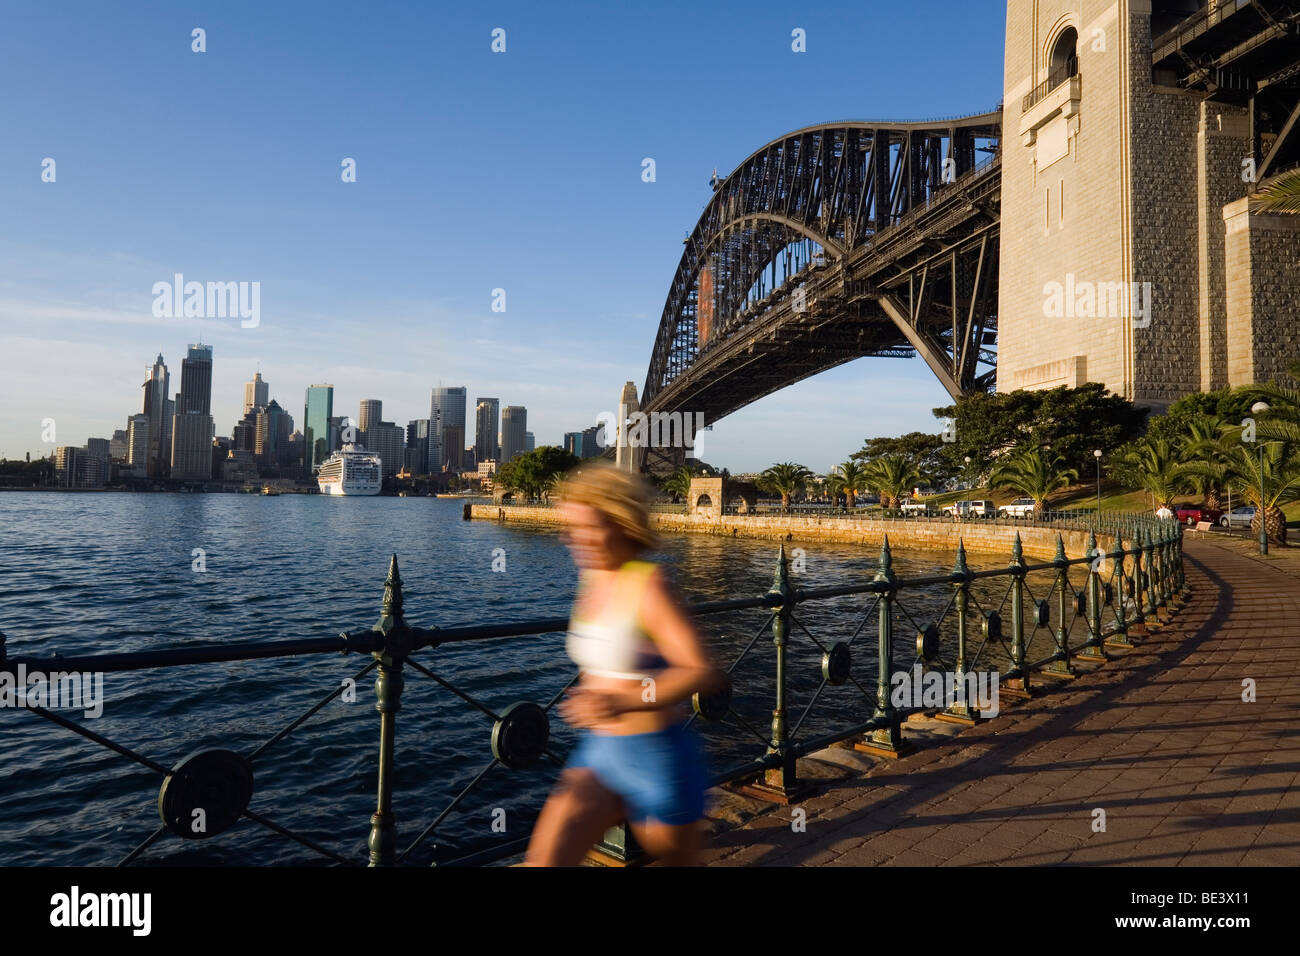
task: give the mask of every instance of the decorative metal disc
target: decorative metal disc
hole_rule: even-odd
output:
[[[200,840],[216,836],[234,825],[247,807],[253,792],[253,772],[250,763],[242,756],[229,750],[214,749],[194,752],[178,763],[164,780],[160,789],[158,804],[161,819],[170,832],[185,839]]]
[[[1081,590],[1075,594],[1075,606],[1076,614],[1081,616],[1085,614],[1087,609],[1087,596],[1085,592]]]
[[[1110,606],[1113,604],[1115,591],[1113,584],[1110,582],[1106,582],[1103,586],[1103,601],[1105,606]]]
[[[493,727],[491,738],[492,753],[503,765],[511,769],[526,769],[536,763],[542,755],[549,740],[549,721],[544,709],[538,705],[530,702],[518,702],[506,709]]]
[[[837,641],[824,653],[822,661],[822,671],[823,677],[827,683],[837,686],[847,682],[851,672],[851,650],[848,644],[842,641]]]
[[[916,634],[916,648],[918,656],[925,660],[932,660],[938,655],[940,647],[940,630],[936,623],[931,622],[922,630]]]
[[[996,611],[987,611],[985,614],[985,619],[982,624],[983,632],[987,639],[1000,639],[1002,635],[1002,622],[1000,614]]]
[[[692,705],[695,713],[710,721],[719,721],[729,712],[732,696],[732,689],[729,677],[724,677],[724,686],[716,691],[708,693],[696,692],[692,697]]]
[[[1050,623],[1050,606],[1048,601],[1045,599],[1038,602],[1036,608],[1036,625],[1042,627],[1047,627]]]

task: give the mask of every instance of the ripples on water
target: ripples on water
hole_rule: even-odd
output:
[[[376,621],[390,553],[398,553],[410,624],[448,626],[567,615],[577,576],[552,531],[461,520],[460,501],[424,498],[7,492],[0,495],[0,620],[11,656],[77,655],[289,638],[322,638]],[[0,864],[90,865],[115,863],[159,826],[156,773],[24,711],[0,712],[5,771],[0,786]],[[368,656],[316,656],[105,674],[103,717],[85,722],[91,729],[169,767],[199,748],[224,747],[247,754],[368,663]],[[333,702],[257,760],[253,810],[349,858],[363,861],[375,795],[379,727],[371,673],[358,684],[356,703]],[[491,760],[489,720],[409,667],[397,722],[395,810],[402,849]],[[499,713],[515,700],[549,701],[573,674],[560,634],[469,643],[421,652],[414,658]],[[495,768],[411,860],[427,864],[449,848],[526,835],[557,770],[546,761],[526,773]],[[693,535],[669,538],[661,554],[688,600],[757,596],[771,586],[777,543]],[[185,843],[168,835],[145,852],[143,863],[305,864],[320,857],[248,820],[209,842]],[[807,570],[795,583],[817,587],[868,581],[878,567],[876,550],[798,541],[807,549]],[[769,628],[734,675],[736,707],[760,733],[767,733],[772,703],[773,654]],[[849,637],[870,601],[847,597],[800,609],[799,616],[824,644]],[[704,627],[720,663],[728,666],[768,616],[750,612],[708,619]],[[807,737],[870,714],[853,686],[827,689],[800,733]],[[798,714],[819,679],[820,651],[798,631],[789,650],[792,714]],[[703,728],[716,770],[761,755],[763,743],[735,728]],[[871,692],[874,687],[874,617],[855,644],[854,676]],[[894,552],[900,576],[949,571],[953,556]],[[906,608],[918,621],[943,609],[952,593],[947,586],[905,597]],[[573,735],[557,716],[552,719],[552,749],[566,753]],[[492,809],[506,810],[507,833],[492,834]],[[981,586],[983,598],[997,604],[1006,581]],[[191,571],[194,548],[204,549],[207,573]],[[506,572],[491,571],[495,548],[505,548]],[[913,629],[902,617],[900,660]],[[974,566],[1002,566],[1006,559],[972,558]]]

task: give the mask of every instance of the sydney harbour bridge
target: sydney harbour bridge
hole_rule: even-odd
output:
[[[794,382],[861,357],[921,358],[952,398],[993,388],[996,382],[1004,106],[988,113],[926,122],[833,122],[795,130],[760,147],[723,179],[713,178],[713,195],[687,239],[669,288],[639,402],[641,412],[700,415],[709,424]],[[1151,67],[1162,83],[1248,110],[1256,155],[1268,175],[1300,161],[1300,8],[1273,0],[1154,0]],[[1055,88],[1077,81],[1077,59],[1050,73],[1041,87],[1005,106],[1012,138],[1022,112]],[[651,450],[647,465],[655,469],[681,462],[681,452]]]

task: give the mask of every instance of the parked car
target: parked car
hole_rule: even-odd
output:
[[[1023,518],[1030,517],[1036,509],[1035,501],[1031,498],[1018,498],[1008,504],[999,508],[998,513],[1000,517]]]
[[[996,514],[996,508],[993,502],[989,500],[965,500],[956,502],[944,508],[943,512],[948,515],[956,517],[990,517]]]
[[[1218,523],[1221,527],[1230,529],[1241,528],[1249,528],[1254,518],[1256,510],[1255,506],[1242,506],[1224,514],[1219,518]]]
[[[1180,523],[1192,525],[1202,521],[1217,522],[1222,515],[1221,511],[1207,508],[1197,505],[1180,505],[1176,507],[1175,516]]]
[[[934,513],[929,502],[924,500],[914,499],[903,502],[899,510],[906,514],[913,514],[928,515]]]

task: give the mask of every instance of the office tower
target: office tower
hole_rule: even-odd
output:
[[[127,439],[128,447],[127,460],[131,473],[134,477],[143,477],[147,475],[149,448],[149,438],[150,420],[148,415],[143,413],[131,416],[128,420]]]
[[[199,412],[206,415],[211,413],[212,361],[212,345],[188,345],[187,354],[182,363],[181,388],[176,413]]]
[[[68,488],[76,487],[77,466],[85,451],[81,448],[69,446],[59,446],[55,453],[55,481],[57,486]]]
[[[535,437],[533,432],[529,431],[525,432],[524,451],[527,452],[531,452],[535,450]]]
[[[243,413],[247,415],[259,407],[267,405],[269,401],[269,384],[261,379],[260,371],[256,371],[252,380],[245,384],[244,403]]]
[[[443,454],[443,470],[453,472],[459,472],[463,470],[464,447],[464,425],[458,426],[443,426],[441,435]]]
[[[254,452],[256,446],[257,424],[257,416],[265,406],[259,406],[249,411],[232,429],[231,435],[233,449]]]
[[[293,430],[292,418],[273,398],[266,407],[259,408],[256,412],[256,432],[254,454],[261,466],[265,468],[279,468],[284,464],[287,456],[290,437]]]
[[[480,461],[496,459],[498,455],[497,436],[499,425],[499,415],[500,403],[498,398],[477,398],[476,403],[476,412],[475,449],[476,459]]]
[[[107,465],[111,458],[111,454],[110,450],[111,444],[109,439],[97,438],[88,438],[85,446],[87,455],[99,459]]]
[[[368,445],[365,437],[373,424],[379,423],[382,417],[382,401],[375,399],[363,399],[360,403],[359,421],[357,426],[363,441]]]
[[[128,440],[128,430],[115,429],[109,443],[109,457],[110,461],[124,462],[128,460],[129,449]]]
[[[501,450],[499,462],[503,464],[523,453],[525,449],[526,423],[526,408],[522,406],[506,406],[502,413],[502,427]]]
[[[585,457],[583,452],[584,446],[584,432],[570,432],[564,433],[562,446],[565,451],[580,459]]]
[[[142,387],[144,392],[142,413],[148,418],[148,443],[145,461],[145,473],[149,478],[165,475],[170,455],[169,435],[170,424],[167,410],[170,379],[163,357],[160,353],[156,361],[147,373],[147,378]]]
[[[366,444],[367,450],[380,456],[382,463],[382,476],[395,476],[405,463],[406,429],[391,422],[374,421],[366,431]]]
[[[190,345],[182,363],[181,390],[177,395],[173,425],[171,453],[171,476],[177,478],[210,478],[212,474],[212,443],[214,435],[214,425],[211,416],[212,346]]]
[[[220,480],[224,478],[223,471],[224,465],[233,449],[232,439],[218,435],[213,441],[211,452],[211,474],[214,479]]]
[[[599,456],[603,453],[603,448],[598,441],[602,429],[602,425],[595,425],[583,430],[582,434],[583,438],[582,444],[583,452],[581,457],[586,458],[591,458]]]
[[[406,443],[408,450],[415,453],[407,460],[413,474],[428,474],[432,472],[431,461],[431,453],[432,423],[428,418],[409,421],[406,432]]]
[[[338,447],[335,442],[335,434],[331,429],[333,394],[333,386],[329,384],[310,385],[306,390],[304,417],[304,470],[309,475],[318,470],[320,466]]]
[[[430,420],[438,423],[438,433],[443,467],[449,471],[460,471],[466,435],[466,413],[467,391],[465,387],[434,387],[431,397]],[[449,429],[456,429],[459,436],[454,442],[450,440]]]

